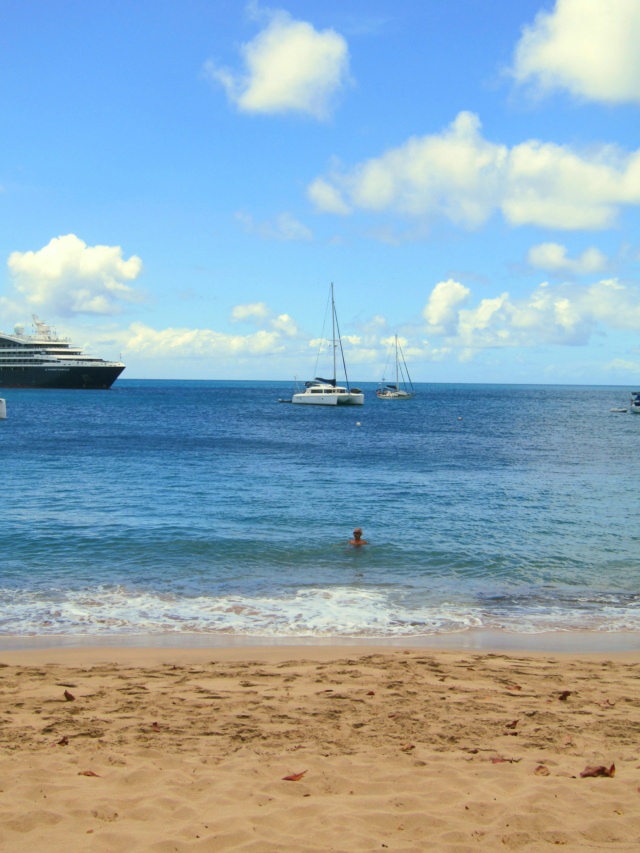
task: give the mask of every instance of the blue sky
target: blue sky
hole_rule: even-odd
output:
[[[7,331],[37,315],[102,357],[123,357],[129,378],[275,379],[312,378],[330,285],[333,281],[350,378],[361,382],[381,379],[391,338],[398,334],[416,381],[634,384],[640,381],[640,4],[635,0],[511,0],[493,4],[478,0],[335,0],[274,3],[189,0],[0,0],[0,256],[0,329]]]

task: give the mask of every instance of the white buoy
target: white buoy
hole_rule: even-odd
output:
[[[0,399],[0,419],[5,419],[6,417],[6,403],[5,399],[1,398]]]
[[[361,426],[361,422],[356,422],[356,426],[360,427]]]

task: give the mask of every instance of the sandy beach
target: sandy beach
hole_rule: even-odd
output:
[[[1,722],[0,846],[3,851],[243,851],[259,853],[302,851],[467,851],[507,849],[637,850],[640,840],[640,652],[588,655],[403,648],[320,646],[276,647],[232,648],[65,648],[0,652]]]

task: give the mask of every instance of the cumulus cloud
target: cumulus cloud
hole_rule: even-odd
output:
[[[310,199],[317,208],[323,212],[341,215],[346,215],[351,212],[351,208],[344,199],[339,188],[331,184],[325,179],[320,177],[312,182],[308,189],[308,195]]]
[[[284,212],[276,216],[274,220],[260,223],[256,223],[251,215],[240,210],[236,215],[236,219],[240,222],[247,233],[257,234],[260,238],[268,240],[277,240],[286,242],[301,241],[310,241],[314,238],[311,230],[288,212]]]
[[[608,258],[599,249],[592,247],[588,248],[578,257],[574,259],[567,256],[567,248],[559,243],[548,242],[531,247],[527,256],[527,261],[531,266],[551,272],[575,274],[590,274],[604,271],[608,264]]]
[[[296,323],[288,314],[283,314],[273,317],[272,312],[264,302],[259,302],[234,306],[232,310],[231,316],[234,321],[249,321],[258,324],[267,324],[276,332],[290,338],[295,338],[300,336],[300,332]]]
[[[249,319],[261,321],[268,317],[271,312],[264,302],[259,302],[240,305],[235,306],[232,310],[232,319],[235,321],[244,321]]]
[[[564,90],[578,97],[605,103],[640,102],[640,3],[635,0],[558,0],[552,11],[541,11],[530,26],[526,27],[515,51],[512,72],[517,82],[530,84],[538,94],[547,94],[555,90]]]
[[[300,336],[300,331],[294,320],[287,314],[282,314],[271,320],[272,328],[291,338],[296,338]]]
[[[308,189],[309,197],[320,212],[347,214],[358,209],[374,213],[391,212],[408,217],[432,219],[443,218],[461,227],[476,228],[482,225],[498,210],[512,226],[533,225],[569,230],[606,228],[613,224],[621,206],[640,204],[640,150],[626,153],[611,145],[603,145],[581,152],[565,146],[530,139],[511,148],[485,140],[478,116],[464,111],[443,132],[410,140],[345,172],[333,171],[329,176],[317,178]]]
[[[470,295],[470,290],[459,282],[450,279],[436,284],[423,311],[423,315],[428,324],[441,334],[450,334],[454,331],[457,321],[459,308],[467,301]]]
[[[251,335],[230,335],[206,329],[172,328],[157,330],[141,323],[133,323],[123,337],[124,348],[127,352],[153,358],[171,356],[175,357],[196,358],[215,356],[263,356],[282,352],[284,348],[279,333],[261,330]]]
[[[604,369],[612,373],[621,373],[636,374],[640,373],[640,361],[633,361],[622,359],[612,359],[609,363],[604,365]]]
[[[142,262],[136,255],[124,260],[121,247],[100,245],[90,247],[73,233],[52,240],[38,251],[12,252],[8,260],[8,267],[15,288],[31,308],[65,316],[81,314],[108,315],[120,313],[122,304],[141,301],[143,295],[127,283],[135,280],[142,272]]]
[[[594,334],[599,334],[608,329],[637,330],[640,326],[640,293],[637,288],[623,284],[615,279],[604,279],[586,288],[568,283],[551,287],[547,282],[540,284],[528,297],[516,298],[505,292],[496,297],[482,299],[474,306],[468,305],[469,294],[452,307],[445,330],[429,329],[432,334],[443,334],[449,345],[466,348],[470,353],[479,348],[495,347],[536,346],[543,343],[561,345],[586,345]],[[429,320],[431,306],[439,301],[433,296],[439,286],[432,293],[425,309],[425,319]],[[446,289],[454,291],[450,280]]]
[[[240,47],[245,71],[238,72],[219,66],[213,61],[206,62],[205,71],[211,80],[223,86],[229,99],[242,111],[253,113],[272,113],[295,112],[306,114],[321,120],[329,116],[336,95],[349,80],[349,57],[347,43],[341,35],[330,29],[318,31],[310,23],[294,20],[286,11],[268,12],[268,24],[253,40]]]

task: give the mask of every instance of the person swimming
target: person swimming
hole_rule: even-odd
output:
[[[349,544],[353,546],[360,546],[366,544],[368,544],[366,540],[362,539],[362,532],[363,532],[361,528],[358,527],[354,529],[353,534],[354,538],[349,541]]]

